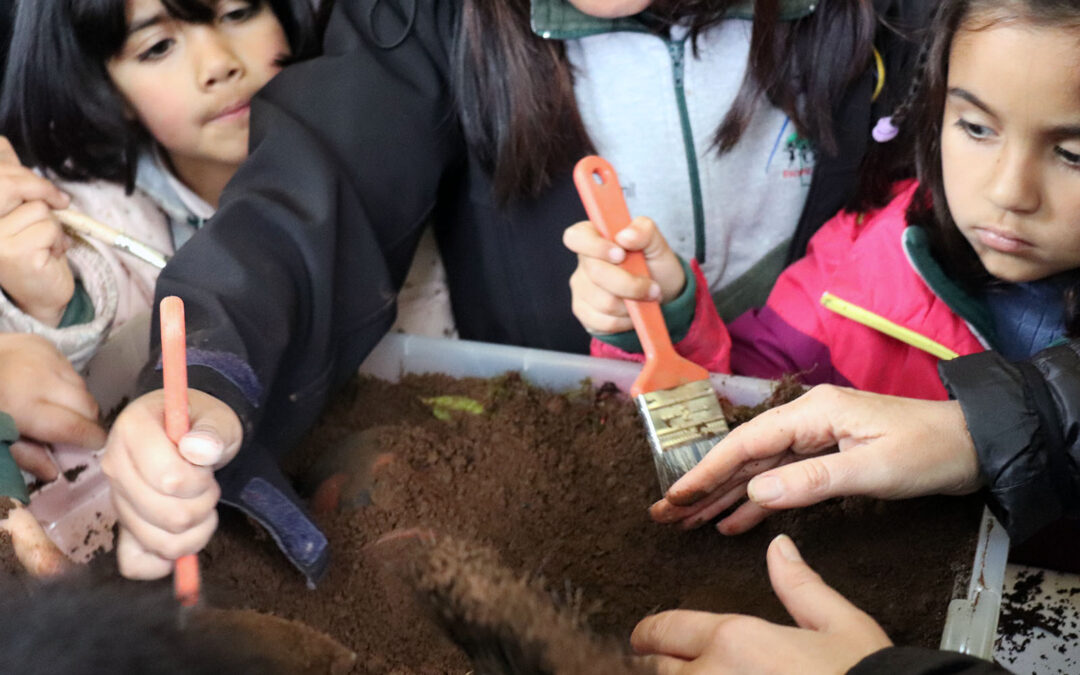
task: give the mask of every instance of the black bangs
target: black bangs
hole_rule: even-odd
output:
[[[94,56],[104,60],[115,56],[121,49],[127,37],[127,0],[71,0],[71,21],[80,41]],[[214,21],[216,0],[159,0],[169,17],[185,22],[205,24]],[[248,0],[248,5],[261,6],[264,0]]]

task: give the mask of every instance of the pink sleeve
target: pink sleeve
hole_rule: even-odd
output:
[[[708,289],[708,285],[697,262],[691,260],[691,267],[696,281],[694,317],[686,336],[675,345],[676,351],[686,358],[704,367],[711,372],[722,373],[730,373],[731,340],[727,330],[719,316]],[[599,357],[644,362],[644,355],[640,353],[630,353],[594,338],[591,342],[590,351],[591,355]]]

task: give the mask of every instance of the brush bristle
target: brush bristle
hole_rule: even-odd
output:
[[[727,435],[726,434],[704,439],[670,450],[659,450],[654,443],[652,449],[657,476],[660,486],[661,494],[665,494],[674,483],[697,464],[712,448]]]
[[[666,492],[671,485],[697,464],[712,447],[727,435],[729,428],[715,392],[709,380],[701,380],[667,390],[646,393],[638,396],[636,402],[646,425],[662,493]]]

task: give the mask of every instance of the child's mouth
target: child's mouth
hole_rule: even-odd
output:
[[[230,106],[211,118],[210,122],[232,121],[246,116],[250,111],[250,103],[246,101],[244,102],[235,104]]]
[[[993,250],[1004,253],[1016,253],[1033,245],[1030,242],[998,231],[978,227],[974,229],[976,236],[981,244]]]

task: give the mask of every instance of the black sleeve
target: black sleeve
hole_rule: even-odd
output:
[[[1079,516],[1080,476],[1076,465],[1080,462],[1080,340],[1045,349],[1026,362],[1011,363],[995,352],[985,352],[943,362],[938,366],[945,386],[961,405],[979,457],[980,469],[987,487],[988,505],[1016,543],[1022,541],[1045,525],[1062,517]]]
[[[955,652],[909,647],[891,647],[879,651],[865,658],[848,671],[848,675],[1006,675],[1010,672],[998,664]]]
[[[188,332],[190,385],[224,399],[241,417],[248,431],[261,418],[290,438],[306,429],[325,401],[329,389],[350,373],[393,323],[396,297],[444,176],[463,157],[464,147],[448,89],[448,52],[458,4],[452,0],[339,0],[328,24],[323,57],[287,67],[259,93],[252,105],[251,154],[225,190],[216,216],[181,249],[158,278],[156,296],[178,295],[184,300]],[[150,364],[142,380],[143,391],[160,386],[160,372]]]

